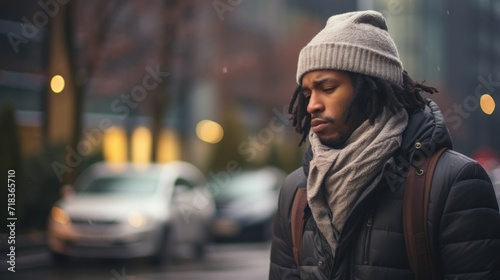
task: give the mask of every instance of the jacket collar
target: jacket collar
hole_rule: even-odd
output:
[[[411,157],[417,148],[417,143],[420,143],[418,149],[424,152],[426,156],[430,156],[435,152],[442,148],[447,148],[452,149],[452,144],[450,135],[445,123],[444,118],[436,103],[427,98],[425,110],[419,110],[415,112],[410,116],[407,128],[403,134],[402,145],[399,153],[405,158],[413,160]]]

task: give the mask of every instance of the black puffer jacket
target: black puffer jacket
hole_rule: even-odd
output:
[[[491,182],[484,170],[474,161],[452,150],[450,138],[442,116],[436,104],[429,100],[426,109],[410,116],[409,123],[404,133],[402,147],[384,166],[383,170],[385,179],[376,185],[368,186],[356,203],[340,236],[339,246],[334,258],[328,245],[318,230],[309,208],[305,210],[306,219],[301,252],[301,267],[297,268],[293,256],[290,223],[290,210],[296,189],[305,187],[309,160],[313,157],[309,152],[306,156],[305,165],[288,176],[281,191],[274,227],[271,255],[270,279],[378,279],[382,280],[399,279],[413,279],[409,266],[404,239],[402,221],[402,208],[403,186],[409,163],[418,159],[423,153],[428,154],[442,147],[450,148],[441,157],[436,168],[431,189],[428,219],[428,228],[435,261],[442,279],[500,279],[500,215]],[[421,143],[419,150],[415,148],[415,142]]]

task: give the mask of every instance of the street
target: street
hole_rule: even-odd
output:
[[[250,280],[267,279],[270,243],[254,243],[252,244],[216,244],[211,247],[206,257],[201,260],[192,259],[187,252],[180,252],[182,256],[168,266],[158,267],[152,266],[145,259],[122,260],[102,260],[74,259],[63,265],[53,265],[49,253],[44,250],[37,252],[31,252],[30,255],[18,256],[15,273],[9,272],[4,262],[0,266],[2,270],[0,274],[0,279],[13,280],[101,280],[136,280],[169,279],[181,280],[212,279],[222,280],[227,279],[246,279]]]

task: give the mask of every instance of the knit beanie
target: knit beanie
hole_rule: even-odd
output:
[[[299,55],[296,79],[299,85],[304,74],[310,71],[325,69],[341,70],[359,73],[383,79],[397,85],[401,85],[403,68],[396,46],[389,34],[385,18],[381,13],[374,11],[360,11],[336,15],[329,18],[324,29],[319,32],[301,51]]]

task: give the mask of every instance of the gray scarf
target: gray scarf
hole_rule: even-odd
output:
[[[375,178],[381,171],[383,165],[401,145],[402,134],[407,125],[408,116],[404,108],[395,115],[385,109],[372,126],[367,120],[355,130],[347,141],[345,147],[341,149],[334,149],[322,144],[316,134],[311,131],[309,137],[313,153],[313,158],[310,162],[310,167],[307,182],[307,196],[309,205],[318,228],[326,239],[331,248],[334,255],[337,247],[339,237],[347,218],[357,199],[369,182]]]

